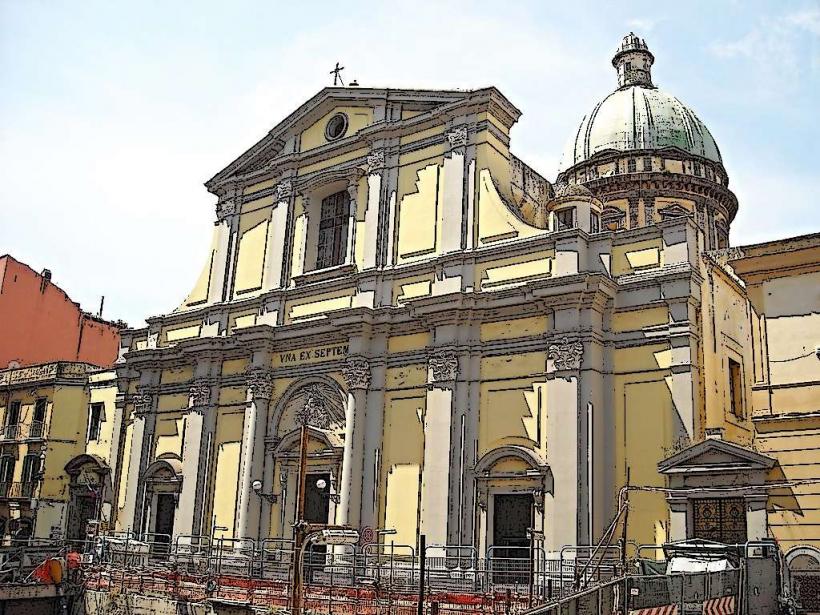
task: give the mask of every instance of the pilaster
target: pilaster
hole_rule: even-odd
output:
[[[364,357],[348,357],[343,370],[343,375],[348,390],[345,417],[345,437],[340,488],[340,504],[337,520],[342,525],[348,524],[358,528],[360,521],[364,438],[367,392],[370,386],[371,374],[369,362]]]
[[[582,527],[586,527],[586,509],[581,505],[586,479],[586,439],[579,411],[579,374],[583,353],[583,344],[576,338],[564,337],[556,340],[548,346],[547,375],[547,458],[553,477],[553,497],[546,499],[544,513],[552,530],[545,538],[547,551],[556,551],[566,544],[582,544]]]
[[[426,535],[428,543],[442,545],[448,543],[448,530],[451,463],[450,465],[451,435],[454,397],[459,368],[458,358],[454,350],[442,349],[435,351],[428,356],[428,385],[424,423],[424,449],[421,494],[421,509],[420,532]]]
[[[263,276],[262,291],[281,287],[285,284],[284,277],[286,250],[286,237],[293,193],[292,181],[285,179],[276,186],[276,200],[273,206],[269,223],[267,243],[267,254],[265,260],[265,270]]]
[[[252,486],[253,480],[262,479],[265,453],[265,436],[269,404],[274,391],[272,371],[266,366],[270,364],[270,357],[268,353],[255,353],[251,366],[246,375],[247,391],[240,458],[236,521],[234,535],[241,538],[259,538],[261,513],[261,502],[259,496],[253,492]]]

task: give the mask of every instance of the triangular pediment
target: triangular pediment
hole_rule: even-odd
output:
[[[273,161],[289,154],[303,153],[307,149],[318,149],[319,145],[330,146],[322,140],[314,140],[299,147],[304,135],[311,136],[313,127],[334,114],[337,109],[350,116],[350,131],[332,145],[342,145],[361,130],[378,123],[417,120],[421,115],[437,113],[470,97],[473,91],[406,90],[328,87],[322,90],[304,103],[274,127],[259,141],[207,182],[206,186],[213,191],[220,185],[240,176],[245,176],[271,167]]]
[[[775,463],[774,459],[733,443],[716,439],[705,439],[662,461],[658,465],[659,472],[663,474],[698,473],[758,470],[769,470]]]

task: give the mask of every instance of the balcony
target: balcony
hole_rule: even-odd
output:
[[[29,423],[5,424],[0,431],[0,441],[15,441],[38,440],[44,439],[45,429],[44,423],[40,421],[33,421]]]
[[[30,499],[35,496],[37,489],[37,481],[27,481],[25,482],[0,482],[0,500],[7,499]]]

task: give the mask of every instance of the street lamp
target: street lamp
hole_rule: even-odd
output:
[[[326,497],[335,504],[339,504],[341,500],[340,494],[336,493],[325,493],[324,491],[327,486],[327,482],[324,478],[320,478],[315,483],[320,492],[322,497]]]
[[[251,485],[253,492],[258,496],[266,500],[271,503],[277,503],[280,494],[269,493],[265,493],[262,491],[263,485],[262,481],[257,479],[252,482]]]

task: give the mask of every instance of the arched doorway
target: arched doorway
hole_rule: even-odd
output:
[[[173,533],[174,523],[182,482],[182,463],[180,457],[172,453],[165,453],[147,467],[143,479],[145,486],[145,504],[146,510],[143,516],[144,522],[143,531],[147,540],[158,546],[170,543]]]
[[[481,552],[486,553],[490,559],[497,559],[503,564],[502,568],[510,570],[510,579],[516,580],[515,574],[525,572],[525,565],[519,561],[528,560],[531,540],[531,530],[536,530],[542,537],[546,534],[545,503],[553,492],[553,479],[548,465],[532,450],[519,446],[510,445],[497,448],[485,454],[476,465],[475,472],[478,504],[476,526],[478,534],[476,542]],[[536,545],[539,549],[544,546],[536,539]]]
[[[86,541],[88,536],[106,530],[111,517],[112,493],[110,481],[110,469],[104,460],[94,455],[82,454],[69,461],[64,468],[69,477],[69,494],[68,511],[65,532],[66,539],[72,541]]]
[[[792,548],[786,555],[786,559],[792,578],[794,592],[804,612],[811,613],[820,612],[820,550],[813,547],[806,546]]]
[[[268,461],[279,484],[279,499],[271,514],[271,535],[285,539],[292,538],[292,525],[295,521],[298,492],[298,480],[301,426],[306,423],[308,435],[304,519],[311,523],[333,523],[336,517],[338,479],[340,475],[344,443],[345,413],[345,396],[338,383],[329,378],[319,377],[299,381],[290,387],[273,409],[271,424],[274,446]]]

